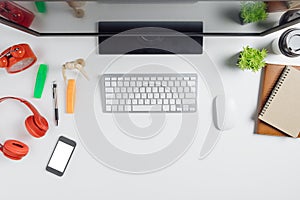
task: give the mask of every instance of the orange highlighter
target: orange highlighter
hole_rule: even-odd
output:
[[[74,113],[75,102],[76,88],[76,83],[75,79],[69,79],[68,82],[67,86],[66,103],[66,112],[72,114],[70,113]]]

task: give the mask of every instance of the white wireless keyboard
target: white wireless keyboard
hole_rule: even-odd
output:
[[[103,100],[103,111],[106,112],[197,112],[197,74],[163,74],[106,74],[101,77],[101,92]]]

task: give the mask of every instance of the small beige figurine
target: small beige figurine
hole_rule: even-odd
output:
[[[85,1],[78,1],[72,0],[68,0],[67,2],[70,7],[74,10],[75,17],[80,18],[84,17],[85,13],[83,9],[80,7],[83,7],[85,5]]]
[[[62,67],[62,72],[65,83],[67,79],[66,74],[66,70],[79,70],[82,75],[88,80],[89,80],[89,79],[88,75],[84,69],[85,63],[84,59],[81,58],[74,61],[68,62],[66,62]]]

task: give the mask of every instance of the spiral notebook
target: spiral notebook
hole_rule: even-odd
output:
[[[285,133],[293,137],[298,137],[300,130],[300,71],[290,66],[286,66],[281,74],[268,99],[261,111],[259,115],[259,119],[263,121]]]

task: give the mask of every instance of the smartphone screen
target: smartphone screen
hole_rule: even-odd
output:
[[[72,155],[76,145],[76,142],[65,137],[61,136],[60,136],[56,144],[51,156],[47,165],[46,170],[59,176],[62,176],[64,173]]]

